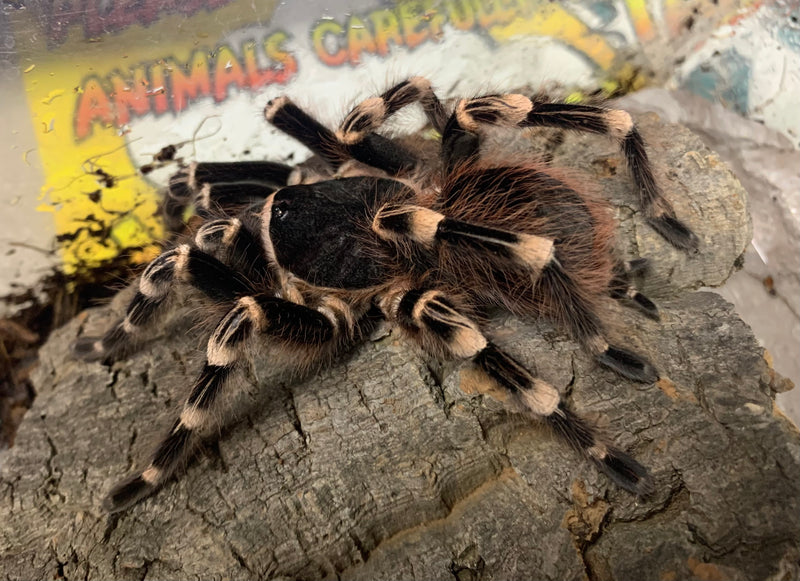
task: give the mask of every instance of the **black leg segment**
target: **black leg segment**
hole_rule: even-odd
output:
[[[347,156],[333,132],[324,126],[315,119],[285,97],[280,97],[269,102],[265,110],[265,118],[274,126],[306,146],[323,159],[334,169],[338,168]]]

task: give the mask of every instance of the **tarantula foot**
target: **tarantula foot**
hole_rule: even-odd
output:
[[[655,320],[660,320],[658,308],[654,302],[635,288],[631,281],[631,276],[645,274],[649,269],[649,261],[645,258],[640,258],[631,261],[618,263],[615,269],[615,276],[610,286],[610,294],[612,298],[629,304],[635,307],[647,316]]]
[[[108,355],[103,345],[102,337],[79,337],[71,344],[71,351],[76,358],[89,362],[98,361],[102,360]]]
[[[604,457],[593,457],[594,462],[600,471],[606,474],[615,484],[639,497],[647,497],[654,492],[653,480],[646,468],[630,456],[615,448],[607,447]]]
[[[631,298],[634,305],[644,314],[650,318],[657,321],[660,320],[660,316],[658,308],[654,302],[646,296],[636,290]]]
[[[647,220],[651,227],[676,248],[694,253],[698,251],[699,243],[699,239],[689,228],[676,218],[668,215],[663,215],[656,217],[651,217]]]
[[[653,383],[659,380],[659,374],[653,365],[645,359],[634,353],[618,347],[609,346],[605,351],[596,356],[598,362],[625,377],[632,380],[643,383]]]
[[[140,472],[129,477],[115,485],[103,500],[103,509],[109,513],[116,513],[126,510],[153,493],[157,487],[147,481]]]
[[[648,272],[650,268],[650,260],[647,258],[642,257],[635,259],[631,260],[626,263],[626,271],[630,274],[643,274]]]
[[[632,287],[624,289],[612,289],[611,294],[612,298],[631,304],[648,317],[657,321],[661,319],[657,305],[649,298]]]

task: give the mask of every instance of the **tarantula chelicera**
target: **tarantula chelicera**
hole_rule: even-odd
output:
[[[547,102],[517,94],[494,94],[458,101],[450,111],[436,96],[427,80],[415,76],[356,106],[333,133],[283,96],[268,103],[265,119],[315,152],[327,167],[313,173],[272,162],[194,163],[171,178],[168,206],[174,215],[191,200],[205,220],[191,243],[177,245],[161,254],[146,268],[124,318],[103,336],[79,338],[74,351],[85,359],[109,359],[123,352],[140,331],[160,318],[175,285],[189,285],[223,311],[207,343],[206,361],[179,414],[145,468],[111,489],[104,506],[111,511],[123,510],[155,491],[188,458],[203,434],[216,425],[217,408],[249,341],[266,341],[281,348],[286,366],[303,367],[331,360],[367,336],[381,320],[395,325],[432,357],[467,362],[484,383],[505,393],[511,408],[541,418],[621,487],[641,496],[653,489],[647,470],[632,458],[602,440],[591,425],[572,411],[554,388],[491,341],[486,332],[488,318],[499,310],[524,318],[547,317],[571,334],[599,363],[632,380],[647,383],[658,380],[656,368],[639,355],[609,343],[601,308],[608,295],[629,301],[649,315],[658,316],[655,305],[631,286],[630,273],[644,265],[642,260],[626,263],[615,258],[612,242],[615,225],[605,204],[578,188],[542,163],[519,157],[490,161],[481,149],[489,127],[553,127],[607,135],[621,144],[646,220],[675,247],[692,251],[699,239],[676,216],[656,185],[642,139],[627,112],[586,105]],[[398,109],[419,103],[441,139],[439,155],[421,156],[401,141],[375,132]]]

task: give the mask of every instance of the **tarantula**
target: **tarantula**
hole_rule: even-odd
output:
[[[205,220],[190,243],[179,244],[161,254],[146,267],[124,318],[101,337],[82,337],[75,344],[75,354],[89,360],[108,360],[124,352],[139,333],[160,318],[176,285],[190,285],[212,303],[225,309],[207,342],[206,361],[171,429],[154,451],[147,466],[112,488],[103,505],[110,511],[124,510],[159,488],[191,454],[203,435],[216,425],[216,411],[248,343],[259,338],[281,348],[285,365],[299,368],[329,362],[365,338],[380,321],[393,323],[430,355],[441,359],[469,362],[482,381],[504,392],[511,408],[543,419],[619,486],[638,495],[647,495],[653,487],[648,471],[634,459],[602,440],[591,424],[574,413],[555,389],[491,341],[485,330],[490,316],[500,310],[525,318],[548,317],[578,340],[599,362],[632,381],[650,383],[659,379],[655,367],[641,356],[609,343],[601,311],[605,297],[626,298],[650,316],[657,317],[656,305],[632,287],[629,274],[643,266],[643,259],[626,264],[614,257],[612,242],[615,225],[604,203],[575,187],[546,165],[523,158],[488,161],[480,148],[490,126],[521,128],[546,126],[606,135],[620,142],[647,221],[676,248],[695,250],[699,239],[677,218],[655,182],[641,136],[627,112],[586,105],[549,102],[516,94],[495,94],[459,100],[451,110],[438,99],[426,78],[413,77],[355,106],[334,133],[283,96],[267,103],[265,119],[315,152],[327,167],[312,173],[273,162],[192,163],[170,179],[168,206],[174,216],[190,199]],[[432,126],[442,137],[436,160],[418,156],[401,141],[375,132],[396,111],[415,103],[420,104]]]

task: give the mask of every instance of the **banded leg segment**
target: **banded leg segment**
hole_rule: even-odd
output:
[[[243,162],[208,162],[192,163],[171,177],[168,186],[168,194],[164,202],[164,213],[171,229],[176,230],[182,223],[183,212],[192,203],[202,212],[215,208],[219,208],[226,212],[251,202],[264,199],[277,188],[287,185],[294,170],[288,165],[264,161],[247,161]]]
[[[596,313],[594,304],[585,297],[558,260],[556,252],[556,258],[544,267],[538,280],[535,292],[551,306],[552,314],[558,323],[567,327],[571,332],[572,336],[584,345],[599,363],[627,378],[642,383],[653,383],[659,379],[658,371],[647,359],[631,351],[609,344],[605,338],[606,332],[604,325]]]
[[[447,117],[446,110],[433,91],[430,82],[422,77],[412,77],[388,89],[379,96],[366,99],[352,109],[344,119],[336,133],[337,139],[347,147],[350,154],[359,161],[382,169],[393,175],[415,167],[417,159],[397,143],[374,132],[400,109],[415,103],[419,103],[432,126],[440,133],[444,130]]]
[[[267,104],[264,113],[266,120],[278,129],[297,140],[323,159],[335,170],[346,160],[348,156],[345,149],[337,139],[333,132],[292,102],[286,97],[278,97]]]
[[[163,313],[175,284],[186,284],[192,286],[213,300],[220,302],[232,302],[238,297],[253,293],[252,286],[245,278],[214,257],[196,248],[183,244],[160,255],[149,264],[140,278],[138,291],[128,305],[126,316],[101,337],[80,337],[73,346],[75,355],[87,361],[107,360],[123,352],[130,346],[137,335]]]
[[[630,456],[603,441],[598,435],[596,429],[569,408],[561,398],[554,407],[546,391],[540,387],[536,388],[536,382],[540,382],[520,363],[490,343],[475,359],[476,366],[496,385],[506,390],[518,408],[542,415],[547,424],[560,436],[587,457],[618,486],[639,496],[646,496],[652,492],[653,485],[647,469]],[[537,413],[537,407],[552,410],[547,414]]]
[[[394,175],[412,167],[416,164],[416,158],[394,141],[378,134],[370,132],[346,143],[339,140],[337,136],[285,97],[281,97],[270,102],[264,112],[268,121],[281,130],[301,142],[327,162],[336,171],[350,157]]]
[[[498,389],[513,408],[541,418],[566,440],[590,459],[618,485],[637,495],[648,495],[652,486],[647,470],[629,456],[603,442],[589,424],[570,410],[554,387],[536,377],[530,370],[492,343],[484,336],[475,322],[459,310],[447,296],[436,290],[410,290],[394,300],[385,301],[387,316],[397,321],[404,330],[430,353],[451,359],[471,361],[481,381]]]
[[[379,96],[366,99],[352,109],[342,122],[336,133],[337,138],[343,143],[350,145],[362,141],[366,136],[375,131],[391,117],[401,109],[415,103],[420,103],[431,125],[439,132],[443,132],[447,118],[447,114],[444,107],[433,91],[430,82],[422,77],[412,77],[392,87]]]
[[[522,128],[531,127],[549,127],[588,132],[608,136],[616,140],[625,156],[630,172],[637,189],[640,205],[650,225],[675,247],[686,250],[696,250],[700,241],[688,227],[678,220],[670,204],[664,197],[654,177],[643,139],[634,124],[629,114],[624,111],[577,104],[537,102],[518,94],[490,95],[460,102],[450,122],[450,135],[443,136],[443,142],[445,158],[452,157],[465,160],[476,154],[478,141],[474,139],[473,149],[456,153],[454,149],[457,145],[466,143],[466,136],[480,136],[481,125],[496,125]]]
[[[336,132],[332,132],[285,97],[281,97],[270,102],[265,110],[266,119],[275,126],[302,143],[324,159],[335,171],[349,157],[385,171],[392,176],[413,168],[418,161],[410,152],[393,140],[384,137],[374,132],[390,117],[403,108],[414,103],[420,103],[428,119],[437,131],[443,132],[447,116],[445,109],[434,93],[429,82],[421,77],[413,77],[394,86],[379,96],[367,99],[355,107],[345,118]]]
[[[488,260],[504,262],[511,261],[537,272],[554,259],[554,244],[552,240],[542,237],[483,226],[451,218],[428,208],[410,205],[384,207],[374,216],[372,228],[382,239],[398,243],[409,242],[430,248],[436,244],[447,244],[475,250],[484,254]]]
[[[204,224],[197,232],[195,236],[195,243],[200,250],[213,256],[227,265],[231,270],[242,273],[247,280],[260,287],[272,288],[277,285],[278,278],[276,270],[266,257],[260,237],[253,227],[243,218],[238,217],[213,220]]]
[[[173,474],[188,461],[199,442],[221,424],[224,397],[230,389],[230,380],[239,363],[243,348],[249,340],[257,334],[267,335],[273,343],[290,345],[319,353],[332,346],[341,338],[352,334],[352,314],[347,306],[331,298],[323,298],[317,308],[310,308],[275,297],[241,297],[219,323],[208,340],[205,363],[185,402],[179,418],[174,421],[169,432],[154,451],[146,468],[122,481],[111,490],[104,502],[104,508],[110,512],[118,512],[126,509],[154,492]]]
[[[275,192],[276,188],[260,184],[244,183],[220,183],[216,184],[205,184],[197,193],[193,201],[196,212],[202,219],[209,219],[221,215],[234,215],[247,208],[264,202],[268,196]]]
[[[216,424],[213,416],[220,395],[226,382],[237,363],[239,347],[261,323],[261,315],[252,297],[243,297],[223,318],[217,326],[208,342],[205,364],[186,401],[180,416],[173,424],[169,432],[154,451],[150,463],[142,472],[132,475],[114,487],[104,500],[104,508],[110,512],[117,512],[128,508],[153,492],[181,466],[187,461],[204,431]]]
[[[460,125],[457,115],[453,114],[448,120],[442,134],[442,157],[445,167],[448,172],[453,172],[457,166],[475,163],[478,159],[480,146],[480,136],[476,133],[468,130]]]
[[[279,187],[286,185],[294,168],[285,164],[266,161],[239,161],[237,162],[198,162],[190,165],[186,174],[188,186],[196,193],[204,184],[235,183],[240,183],[244,182]]]
[[[336,135],[285,97],[280,97],[270,102],[265,110],[265,118],[279,129],[298,140],[327,162],[335,172],[350,157],[392,174],[396,174],[414,165],[416,161],[412,155],[393,141],[375,133],[369,133],[361,139],[348,144],[340,141]]]

